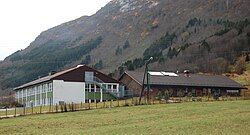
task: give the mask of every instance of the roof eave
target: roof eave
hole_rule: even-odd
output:
[[[192,85],[183,85],[179,84],[181,85],[176,84],[172,85],[156,84],[149,84],[152,86],[158,86],[156,85],[161,86],[165,86],[176,87],[180,86],[178,87],[199,87],[214,88],[225,88],[240,89],[249,89],[245,87],[244,86],[240,87],[235,86],[237,87],[231,86],[203,86],[199,85],[201,86],[197,85],[196,86]],[[148,84],[143,84],[146,85]]]
[[[34,84],[21,87],[22,86],[14,88],[13,90],[15,91],[25,88],[33,86],[39,84],[46,82],[52,81],[53,79],[52,77],[51,79],[37,83]]]
[[[134,82],[136,82],[140,85],[142,86],[142,82],[141,82],[128,73],[125,71],[121,77],[120,76],[119,80],[126,74],[127,75],[134,80],[136,81]],[[145,84],[144,83],[144,85],[145,85]]]

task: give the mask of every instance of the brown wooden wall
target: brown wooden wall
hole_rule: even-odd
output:
[[[141,85],[129,76],[126,74],[124,74],[120,79],[119,81],[125,85],[128,89],[128,90],[133,91],[133,94],[136,95],[140,95],[140,94],[142,87]]]

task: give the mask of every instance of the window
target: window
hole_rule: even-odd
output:
[[[31,90],[31,95],[35,95],[35,87],[32,87]]]
[[[85,100],[85,103],[89,103],[89,100]]]
[[[22,98],[23,92],[23,90],[19,91],[19,98]]]
[[[30,96],[30,89],[27,89],[27,96]]]
[[[37,93],[37,86],[35,86],[34,89],[34,95],[38,94]]]
[[[41,94],[42,92],[42,85],[39,85],[39,90]]]
[[[96,85],[96,92],[100,92],[100,86]]]
[[[40,86],[37,86],[36,89],[36,94],[40,94]]]
[[[113,85],[113,89],[116,90],[117,89],[117,85]]]
[[[44,97],[42,100],[42,104],[45,105],[46,103],[46,99]]]
[[[48,91],[52,91],[52,83],[49,83],[48,86],[49,86]]]
[[[90,92],[95,92],[95,85],[93,84],[86,84],[85,87],[85,91]]]
[[[31,95],[34,95],[34,88],[32,86],[31,91]]]
[[[95,92],[95,88],[94,84],[91,84],[91,92]]]
[[[108,89],[112,89],[112,85],[108,85]]]
[[[96,100],[97,103],[101,102],[99,101],[101,100]]]
[[[38,99],[36,105],[40,105],[40,99]]]
[[[52,105],[53,103],[53,98],[51,97],[52,98],[48,98],[47,101],[48,105]]]
[[[46,93],[48,90],[48,84],[44,84],[45,90]]]
[[[23,92],[23,97],[26,97],[27,91],[27,90],[26,88]]]
[[[46,93],[46,88],[44,83],[42,86],[42,93]]]
[[[51,97],[50,100],[50,104],[53,104],[53,97]]]
[[[90,84],[86,84],[85,87],[85,91],[88,92],[90,91]]]

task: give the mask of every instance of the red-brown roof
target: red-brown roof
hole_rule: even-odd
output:
[[[229,88],[242,89],[246,88],[244,86],[225,76],[219,75],[214,75],[194,74],[189,74],[189,76],[188,77],[183,74],[178,74],[178,76],[177,77],[169,76],[150,76],[150,85],[167,86],[176,86],[195,87],[209,87],[214,88],[212,87],[223,88]],[[142,72],[127,71],[123,74],[125,75],[126,74],[130,76],[133,79],[141,84],[142,84],[143,80],[143,77],[144,73]],[[145,86],[146,82],[146,80],[144,84]],[[122,77],[119,79],[122,79],[123,75]]]
[[[80,65],[76,67],[75,67],[59,72],[56,73],[52,75],[47,75],[49,76],[43,77],[38,79],[22,85],[18,87],[17,87],[13,90],[16,90],[27,87],[38,84],[45,82],[47,82],[53,80],[57,80],[61,78],[68,78],[66,77],[61,77],[67,74],[68,73],[72,72],[81,68],[88,69],[96,72],[100,76],[100,75],[105,77],[101,77],[98,79],[100,79],[104,82],[109,83],[118,83],[118,81],[102,73],[101,72],[89,67],[85,65]],[[72,77],[74,78],[76,77],[79,79],[78,75],[80,74],[74,74],[74,76],[71,75],[71,79]],[[80,81],[84,81],[85,80],[81,80],[83,79],[83,77],[79,77],[82,78],[81,79]],[[71,80],[74,81],[74,80],[75,79]],[[67,82],[67,79],[66,80]]]

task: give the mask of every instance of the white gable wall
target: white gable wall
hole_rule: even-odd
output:
[[[53,80],[53,103],[55,104],[59,104],[59,101],[64,101],[66,103],[79,103],[83,102],[84,104],[85,98],[85,83],[83,82],[65,82],[62,80]]]

